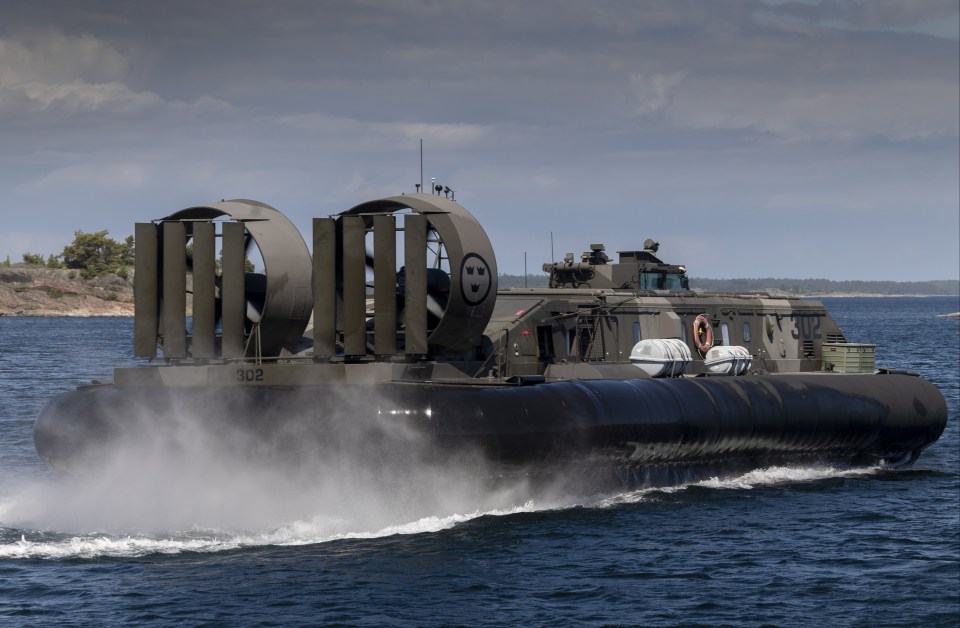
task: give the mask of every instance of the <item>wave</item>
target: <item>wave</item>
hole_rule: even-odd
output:
[[[740,475],[727,478],[712,477],[708,479],[667,487],[642,488],[601,499],[592,505],[599,508],[608,508],[641,502],[659,494],[666,494],[684,491],[694,488],[700,488],[720,490],[749,490],[780,485],[802,483],[849,477],[866,477],[885,471],[881,467],[841,468],[826,466],[796,467],[779,466],[753,470]]]
[[[103,534],[76,536],[61,539],[32,541],[27,539],[28,531],[20,532],[20,540],[0,544],[0,559],[61,559],[136,558],[153,554],[213,553],[253,547],[309,545],[349,539],[372,539],[400,535],[435,533],[484,516],[502,516],[541,510],[535,503],[529,502],[512,508],[439,516],[428,516],[411,522],[389,526],[373,531],[335,532],[342,522],[321,515],[308,521],[295,521],[273,530],[257,533],[240,533],[223,530],[196,530],[167,538],[156,538],[145,535],[114,536]],[[50,536],[50,533],[36,531],[37,537]],[[8,529],[6,536],[17,531]]]
[[[39,530],[0,528],[0,559],[76,559],[135,558],[151,555],[173,555],[195,553],[214,553],[250,548],[310,545],[350,539],[373,539],[399,535],[429,534],[446,530],[482,517],[504,517],[521,513],[567,510],[573,508],[614,508],[655,499],[660,495],[697,489],[742,491],[758,488],[820,481],[839,478],[872,476],[882,471],[878,468],[856,469],[824,467],[769,467],[729,478],[712,478],[671,487],[647,488],[587,499],[573,496],[529,499],[519,504],[440,515],[432,514],[407,521],[369,528],[356,519],[326,515],[294,520],[260,531],[194,528],[187,531],[161,535],[146,533],[114,534],[103,532],[70,535]],[[0,512],[9,512],[10,504],[0,503]]]

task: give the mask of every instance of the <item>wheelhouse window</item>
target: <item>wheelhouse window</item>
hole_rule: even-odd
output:
[[[742,326],[742,332],[743,342],[749,343],[751,339],[751,335],[750,326],[749,322],[744,322]]]
[[[659,290],[680,291],[689,289],[689,281],[685,274],[681,274],[660,272],[642,272],[639,278],[639,288],[642,290]]]

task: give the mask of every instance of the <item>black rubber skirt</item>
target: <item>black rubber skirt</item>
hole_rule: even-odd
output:
[[[848,375],[800,374],[733,377],[567,381],[511,386],[394,383],[365,386],[326,386],[119,387],[112,385],[82,387],[52,399],[39,413],[34,432],[37,451],[52,468],[64,470],[98,463],[118,448],[179,441],[178,452],[191,443],[207,447],[253,450],[286,459],[355,451],[357,456],[385,456],[409,447],[433,457],[451,457],[470,450],[506,467],[604,464],[624,467],[706,465],[727,461],[756,465],[768,461],[814,459],[859,464],[909,464],[944,431],[947,418],[946,402],[936,387],[919,377],[906,374]]]

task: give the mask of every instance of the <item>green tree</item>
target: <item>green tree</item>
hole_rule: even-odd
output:
[[[11,267],[11,262],[8,254],[2,264],[2,266],[7,268]]]
[[[46,264],[47,268],[54,269],[61,268],[62,265],[60,261],[60,256],[52,254],[48,256]]]
[[[256,269],[254,263],[245,254],[244,261],[244,271],[247,273],[253,273]],[[222,275],[222,268],[223,252],[221,249],[220,253],[215,260],[215,272],[218,276]],[[192,260],[194,253],[193,243],[186,246],[186,253],[188,260]]]
[[[122,244],[106,236],[109,232],[105,230],[94,233],[86,233],[76,230],[74,242],[65,247],[62,254],[63,261],[67,268],[78,269],[84,278],[90,278],[106,274],[117,270],[125,265],[125,261],[132,253],[132,237],[128,243]]]
[[[244,271],[247,273],[251,273],[255,272],[256,268],[254,263],[246,256],[244,258]],[[222,250],[221,253],[215,261],[215,271],[218,276],[222,274]],[[191,249],[190,255],[192,255],[192,251]]]
[[[125,238],[121,251],[121,264],[124,266],[131,266],[135,264],[135,243],[133,235],[130,235]]]
[[[45,262],[42,254],[36,254],[27,252],[23,254],[23,260],[24,264],[31,266],[39,266],[41,267],[45,265]]]

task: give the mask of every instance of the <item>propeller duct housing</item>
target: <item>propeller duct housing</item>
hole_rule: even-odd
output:
[[[475,349],[493,312],[497,289],[497,266],[490,240],[476,219],[457,202],[434,195],[413,193],[366,202],[331,218],[314,218],[313,256],[295,226],[275,208],[253,200],[234,200],[183,209],[160,220],[136,225],[135,356],[155,359],[159,345],[164,359],[225,360],[280,358],[282,351],[302,354],[304,335],[313,311],[313,357],[315,361],[338,360],[356,361],[378,356],[417,361],[428,356],[466,354]],[[262,273],[244,270],[245,255],[255,245],[265,266]],[[193,316],[189,326],[186,315],[187,273],[193,276]],[[215,268],[216,239],[221,239],[221,270]],[[374,243],[372,255],[366,250],[370,240]]]
[[[184,209],[154,223],[139,223],[136,227],[135,356],[154,358],[159,344],[165,358],[233,358],[278,356],[283,349],[294,350],[308,323],[312,308],[311,277],[311,257],[302,236],[290,221],[276,209],[257,201],[238,199]],[[186,337],[185,276],[188,266],[194,276],[194,304],[192,332],[188,342]],[[245,254],[255,243],[264,264],[264,273],[244,272]],[[222,272],[217,276],[214,259],[215,220],[222,224]],[[189,240],[193,245],[193,255],[188,258],[186,246]]]
[[[365,228],[374,229],[376,216],[397,215],[404,212],[404,254],[403,284],[397,294],[405,299],[407,312],[403,316],[408,354],[464,353],[476,347],[492,314],[497,292],[497,265],[492,246],[486,233],[474,216],[456,202],[430,194],[409,194],[374,200],[356,206],[340,214],[340,219],[363,217]],[[415,248],[422,246],[417,232],[422,222],[437,238],[427,243],[441,251],[448,273],[438,268],[427,268],[425,273],[419,273],[417,266],[430,264]],[[425,330],[427,349],[410,348],[410,338],[420,335],[420,312],[411,310],[423,308],[430,310],[437,307],[433,291],[442,289],[439,311],[432,312],[434,321]],[[426,303],[422,305],[408,294],[418,289],[426,291]],[[350,245],[342,244],[344,251]]]

